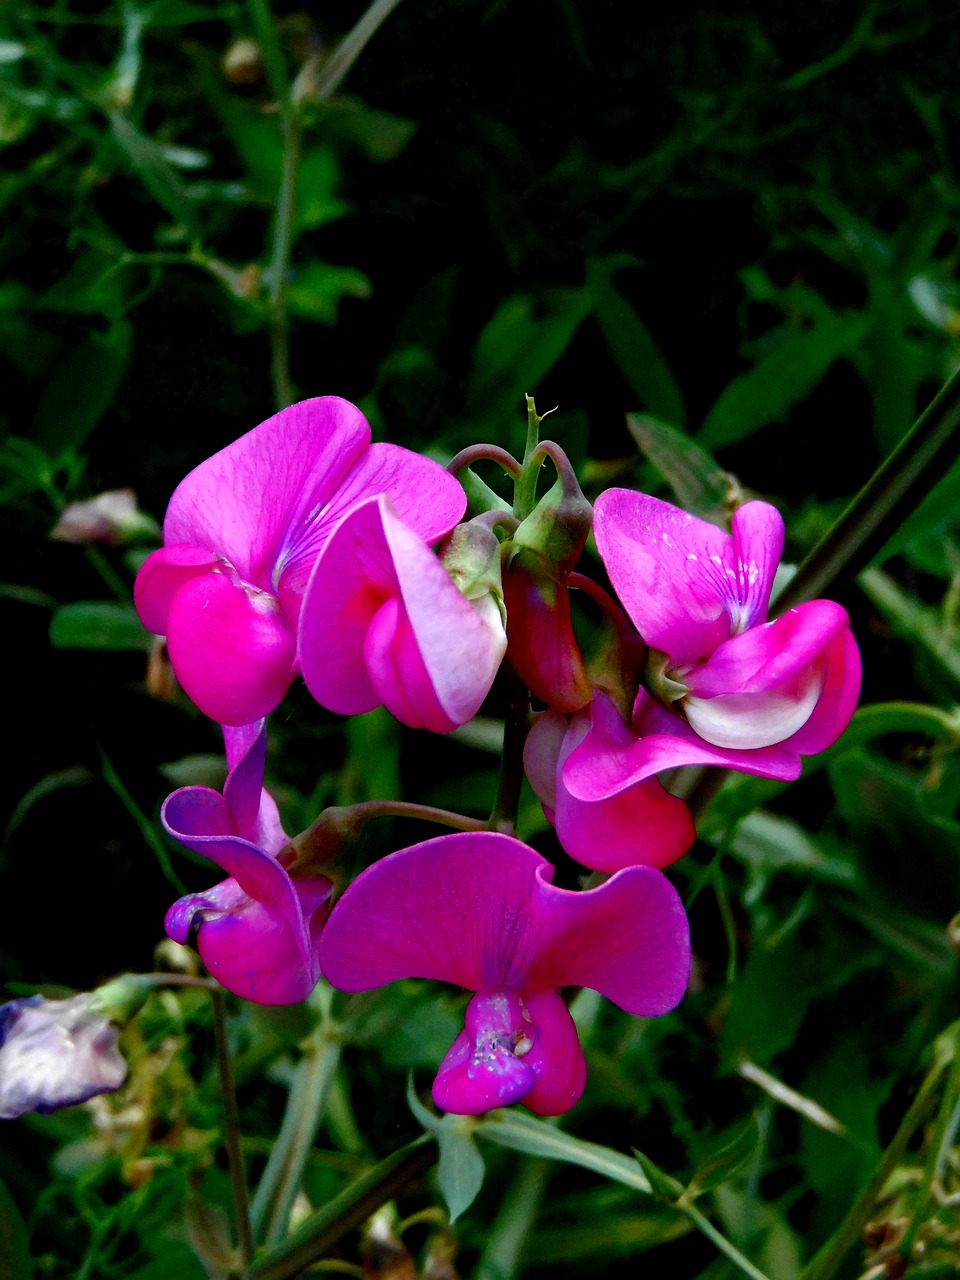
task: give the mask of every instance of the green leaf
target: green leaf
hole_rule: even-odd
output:
[[[631,305],[612,283],[607,272],[603,278],[594,277],[594,312],[610,352],[638,401],[638,406],[682,426],[686,423],[686,409],[681,391],[667,362],[649,329]]]
[[[408,1078],[407,1101],[415,1117],[427,1132],[436,1137],[439,1148],[438,1183],[452,1223],[470,1207],[482,1187],[485,1171],[484,1162],[472,1135],[477,1123],[470,1118],[450,1114],[440,1117],[431,1112],[419,1101],[413,1086],[412,1072]]]
[[[652,1193],[662,1200],[671,1202],[677,1199],[683,1192],[683,1184],[661,1169],[649,1157],[634,1148],[633,1154],[650,1183]]]
[[[527,294],[515,294],[502,303],[485,327],[478,341],[473,372],[468,385],[468,401],[472,412],[482,415],[485,420],[497,420],[512,407],[522,405],[525,392],[535,393],[540,383],[565,352],[590,309],[592,299],[586,290],[554,290],[540,299]]]
[[[650,1181],[633,1160],[609,1148],[573,1137],[545,1121],[508,1112],[492,1113],[476,1127],[477,1135],[506,1148],[530,1155],[577,1165],[647,1194],[654,1193]]]
[[[315,260],[296,270],[288,287],[287,297],[291,311],[305,318],[331,325],[337,324],[339,303],[343,297],[368,299],[373,291],[369,279],[360,272],[353,269],[333,266]]]
[[[0,1181],[0,1280],[33,1280],[34,1267],[29,1248],[29,1240],[27,1228],[18,1208],[5,1184]]]
[[[740,487],[734,476],[718,466],[713,457],[685,433],[659,418],[646,414],[639,415],[627,414],[627,428],[640,449],[657,469],[673,491],[678,505],[695,514],[724,526],[732,498],[740,494]]]
[[[759,1142],[759,1132],[756,1117],[752,1116],[748,1122],[733,1138],[718,1149],[696,1172],[684,1193],[684,1199],[691,1201],[729,1181],[751,1163]]]
[[[69,444],[78,447],[82,445],[110,406],[127,371],[132,349],[132,329],[125,321],[116,321],[106,335],[90,335],[62,357],[45,386],[36,410],[33,434],[39,444],[52,451]]]
[[[69,603],[57,610],[51,622],[50,641],[53,648],[113,651],[132,650],[148,652],[152,644],[152,638],[143,626],[133,606],[103,601]]]
[[[822,318],[810,329],[792,333],[750,370],[736,378],[722,393],[709,412],[697,436],[698,443],[712,449],[739,442],[763,426],[781,421],[790,409],[815,387],[836,360],[854,349],[863,339],[869,327],[870,319],[859,314],[843,313]]]
[[[171,215],[179,225],[189,232],[191,236],[198,239],[200,235],[195,208],[177,172],[164,155],[162,147],[136,127],[128,117],[115,109],[107,113],[114,140],[155,201]]]

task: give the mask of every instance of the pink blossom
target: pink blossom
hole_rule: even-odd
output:
[[[164,924],[170,937],[183,944],[196,929],[198,951],[213,976],[227,989],[258,1004],[298,1003],[310,994],[320,977],[316,946],[329,906],[332,882],[321,875],[294,877],[277,857],[288,843],[273,798],[262,787],[266,740],[263,722],[224,731],[229,771],[223,794],[202,786],[185,787],[169,795],[161,811],[162,824],[175,840],[219,865],[230,876],[209,890],[181,897],[169,910]]]
[[[801,757],[830,747],[850,721],[860,689],[860,660],[844,608],[823,599],[799,605],[771,623],[766,621],[770,593],[783,542],[783,521],[774,508],[762,502],[748,503],[734,514],[732,535],[663,501],[627,490],[611,489],[600,496],[594,510],[597,545],[613,585],[639,634],[650,648],[644,682],[632,711],[632,736],[601,750],[593,735],[571,754],[564,769],[564,782],[579,799],[595,800],[617,794],[664,769],[690,764],[717,765],[784,780],[800,776]]]
[[[383,858],[360,875],[336,905],[321,939],[321,960],[326,979],[343,991],[363,991],[408,977],[439,979],[476,992],[466,1011],[466,1025],[443,1060],[432,1091],[436,1104],[445,1111],[471,1115],[519,1102],[540,1115],[565,1113],[578,1099],[585,1084],[585,1065],[576,1030],[557,988],[569,985],[594,988],[630,1014],[656,1016],[676,1007],[687,986],[690,960],[688,926],[677,892],[659,872],[646,867],[628,867],[594,890],[574,893],[551,885],[552,866],[517,839],[494,833],[459,833],[433,839]]]
[[[297,673],[297,631],[303,594],[316,559],[339,520],[355,503],[378,493],[390,493],[400,517],[428,542],[434,542],[458,523],[466,502],[458,482],[436,463],[394,445],[370,443],[370,429],[359,409],[337,397],[322,397],[290,406],[202,463],[181,482],[170,501],[164,524],[164,547],[148,558],[138,576],[135,592],[136,605],[147,629],[166,636],[171,661],[181,685],[202,711],[223,724],[242,726],[274,710]]]
[[[383,705],[404,724],[445,734],[474,716],[489,690],[507,646],[498,601],[489,592],[468,601],[421,536],[398,516],[389,497],[382,495],[359,503],[340,521],[319,557],[305,596],[301,624],[300,661],[305,682],[315,698],[326,708],[342,714],[358,714]]]
[[[581,799],[571,791],[565,779],[565,765],[572,753],[585,744],[579,756],[583,770],[588,771],[593,761],[635,744],[636,738],[606,693],[597,690],[590,706],[568,719],[551,710],[538,715],[525,743],[524,758],[526,773],[565,852],[583,865],[607,874],[635,864],[663,868],[687,852],[695,839],[694,824],[685,802],[669,794],[653,776],[598,798]]]

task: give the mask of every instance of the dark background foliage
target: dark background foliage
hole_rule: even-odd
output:
[[[951,7],[929,1],[650,6],[598,1],[407,0],[391,15],[330,101],[310,96],[331,49],[361,14],[355,3],[272,5],[281,61],[302,86],[300,182],[278,321],[275,216],[283,162],[282,121],[261,51],[237,45],[255,37],[254,6],[160,0],[144,7],[64,1],[11,7],[0,19],[0,401],[8,715],[3,814],[10,824],[0,863],[0,971],[13,982],[89,987],[121,968],[150,968],[175,879],[200,888],[208,874],[154,834],[159,801],[172,784],[203,776],[219,746],[214,730],[183,702],[148,695],[145,638],[126,614],[79,619],[61,606],[125,595],[139,548],[83,549],[47,539],[63,502],[129,484],[155,518],[185,472],[276,409],[286,329],[293,397],[338,393],[363,405],[376,433],[443,459],[475,439],[520,448],[523,392],[532,391],[593,493],[609,482],[676,490],[676,467],[644,461],[623,421],[632,410],[679,427],[748,489],[778,503],[788,518],[788,558],[797,561],[874,469],[958,362],[958,27]],[[758,1103],[734,1070],[745,1056],[820,1099],[857,1137],[847,1145],[764,1101],[765,1157],[751,1176],[752,1226],[731,1198],[720,1209],[747,1243],[763,1240],[771,1275],[794,1275],[794,1235],[815,1242],[834,1226],[903,1113],[921,1050],[957,1011],[945,924],[959,906],[956,735],[907,716],[868,733],[789,793],[746,787],[716,805],[697,852],[676,871],[691,901],[700,986],[676,1017],[643,1033],[602,1017],[581,1121],[597,1140],[622,1145],[621,1128],[669,1169],[695,1165],[706,1142]],[[909,701],[950,712],[956,696],[957,475],[948,475],[861,584],[837,584],[864,651],[864,703]],[[485,810],[495,780],[489,756],[369,720],[347,731],[294,688],[273,730],[270,768],[292,830],[328,800],[396,793]],[[608,1214],[606,1253],[575,1239],[568,1221],[588,1185],[565,1173],[528,1250],[534,1270],[561,1256],[585,1274],[615,1274],[617,1252],[644,1235],[625,1206],[594,1194],[586,1214]],[[402,1108],[402,1071],[367,1055],[356,1063],[359,1115],[376,1096]],[[686,1240],[667,1264],[677,1276],[707,1264]],[[530,803],[527,835],[553,857],[557,848]],[[391,1144],[391,1121],[366,1136],[375,1151]],[[465,1227],[466,1248],[481,1249],[481,1227]]]

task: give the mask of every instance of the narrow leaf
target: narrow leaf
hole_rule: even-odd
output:
[[[759,1132],[756,1119],[753,1115],[748,1122],[730,1141],[719,1148],[697,1171],[684,1193],[684,1199],[690,1201],[730,1180],[749,1165],[755,1154],[759,1140]]]
[[[133,607],[105,601],[68,603],[57,610],[51,621],[50,641],[53,648],[111,651],[131,650],[150,651],[151,640]]]
[[[646,414],[627,414],[627,427],[638,446],[670,486],[680,507],[723,526],[735,499],[741,492],[739,483],[732,474],[719,467],[711,455],[687,434],[659,418]]]
[[[492,1114],[477,1126],[477,1135],[509,1149],[525,1154],[577,1165],[647,1194],[652,1194],[651,1184],[641,1168],[630,1158],[609,1148],[573,1137],[545,1121],[510,1113]]]

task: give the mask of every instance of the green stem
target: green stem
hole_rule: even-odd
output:
[[[874,1211],[877,1199],[890,1176],[899,1164],[912,1137],[926,1117],[943,1074],[950,1060],[939,1055],[924,1079],[916,1096],[907,1111],[893,1139],[882,1156],[865,1188],[851,1207],[842,1223],[802,1271],[800,1280],[830,1280],[850,1249],[860,1240],[864,1228]]]
[[[692,1204],[677,1206],[711,1242],[745,1274],[753,1280],[770,1280],[765,1274],[757,1268]]]
[[[539,443],[539,427],[542,417],[537,413],[533,396],[526,395],[527,413],[527,430],[525,448],[520,474],[515,483],[515,492],[514,513],[519,522],[525,519],[532,511],[536,502],[536,492],[538,476],[544,461],[544,456],[534,459]]]
[[[526,1158],[522,1163],[518,1173],[509,1186],[503,1202],[487,1238],[487,1243],[472,1280],[511,1280],[517,1273],[523,1249],[538,1212],[549,1173],[549,1162],[543,1159]]]
[[[523,750],[529,727],[529,692],[510,665],[509,660],[505,659],[501,668],[501,676],[507,692],[507,707],[504,723],[503,742],[497,795],[488,823],[484,824],[487,829],[513,834],[516,824],[524,775]]]
[[[960,452],[960,369],[945,384],[936,397],[802,563],[791,580],[775,599],[770,615],[777,616],[804,601],[823,597],[841,576],[852,578],[870,563],[906,517],[944,475]]]
[[[282,1124],[251,1206],[252,1228],[255,1236],[272,1245],[286,1234],[291,1212],[324,1110],[329,1088],[340,1057],[340,1045],[331,1038],[325,1025],[321,1024],[308,1040],[301,1060],[294,1071]]]
[[[488,829],[488,823],[482,819],[477,819],[438,807],[403,801],[377,801],[361,802],[352,808],[364,826],[368,820],[383,817],[400,817],[427,822],[449,827],[461,831],[482,831]]]
[[[328,100],[337,90],[363,49],[382,23],[397,6],[401,0],[375,0],[352,29],[343,38],[324,65],[318,78],[315,96],[320,101]]]
[[[241,1261],[246,1265],[252,1259],[254,1246],[240,1137],[238,1109],[226,1030],[226,1008],[223,992],[218,989],[210,989],[217,1063],[224,1113],[224,1134],[231,1187],[233,1196]]]
[[[288,1280],[318,1260],[348,1233],[361,1225],[379,1207],[395,1197],[414,1179],[420,1176],[435,1163],[438,1153],[436,1144],[430,1136],[424,1135],[391,1155],[356,1180],[306,1220],[296,1232],[243,1273],[242,1280]]]

